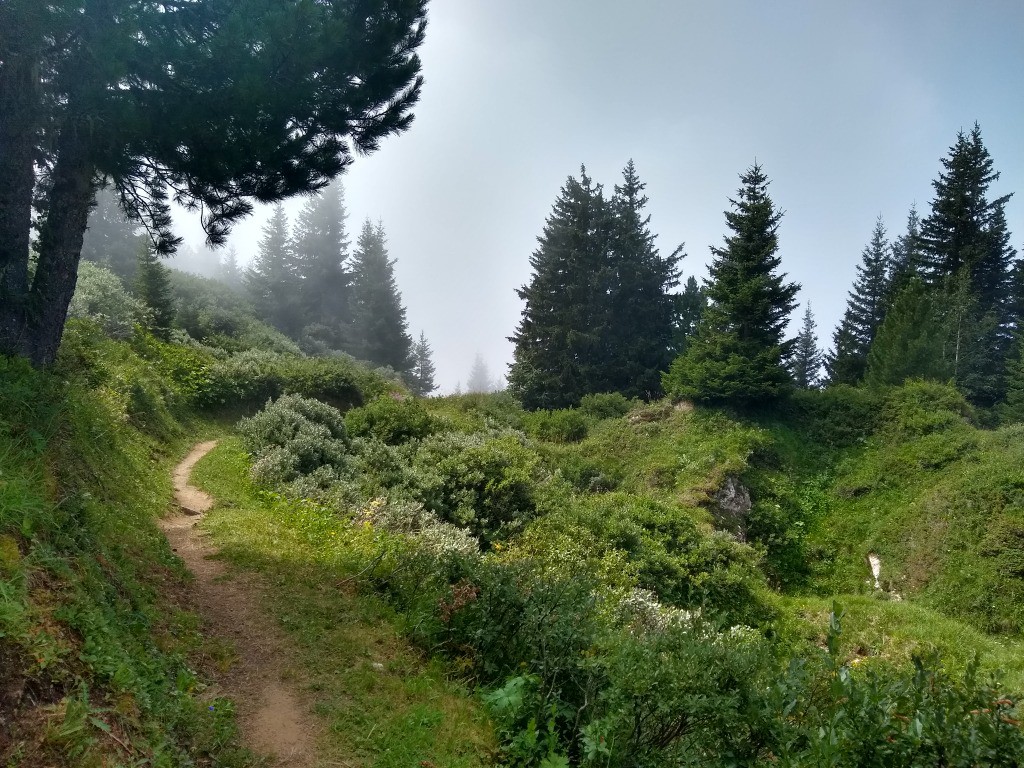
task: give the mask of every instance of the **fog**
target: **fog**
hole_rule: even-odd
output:
[[[911,203],[926,216],[940,162],[959,130],[978,121],[1001,178],[993,190],[999,195],[1024,187],[1024,147],[1019,139],[1024,113],[1016,82],[1024,68],[1024,5],[1010,0],[980,3],[916,2],[618,2],[586,0],[433,0],[422,58],[426,83],[413,127],[370,156],[358,157],[344,179],[351,236],[366,217],[384,222],[413,337],[424,331],[432,347],[442,392],[466,383],[477,352],[495,376],[503,376],[513,353],[509,342],[522,308],[514,289],[530,279],[528,259],[562,183],[582,165],[610,191],[630,157],[646,183],[653,229],[664,253],[685,241],[684,274],[705,275],[710,245],[720,243],[725,230],[723,213],[738,185],[738,175],[756,159],[771,178],[773,199],[786,213],[779,232],[784,270],[803,286],[800,302],[812,301],[823,346],[841,315],[860,254],[880,213],[892,236],[901,233]],[[267,211],[262,208],[236,228],[230,241],[243,261],[252,255]],[[189,248],[203,248],[199,222],[181,213],[176,222]],[[1006,209],[1017,247],[1024,235],[1024,209],[1018,195]],[[293,221],[302,200],[286,205]]]

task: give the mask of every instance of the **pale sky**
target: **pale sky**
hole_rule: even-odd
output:
[[[787,275],[804,286],[798,300],[812,302],[823,347],[830,343],[863,249],[880,213],[892,235],[902,233],[910,204],[927,215],[935,176],[958,130],[978,122],[1001,177],[993,194],[1017,193],[1006,210],[1015,248],[1024,244],[1024,99],[1024,4],[1017,0],[864,0],[842,3],[825,0],[612,1],[608,0],[433,0],[422,58],[426,83],[412,128],[371,156],[358,158],[344,179],[352,235],[366,217],[383,220],[413,336],[423,330],[431,344],[442,392],[465,382],[478,351],[494,374],[503,374],[512,358],[511,336],[523,309],[514,289],[530,280],[529,258],[563,182],[582,165],[610,192],[631,157],[647,187],[651,225],[663,254],[685,241],[684,275],[705,276],[710,244],[721,244],[728,198],[736,193],[739,174],[757,159],[772,181],[770,193],[785,215],[780,226],[780,252]],[[265,210],[238,226],[231,241],[245,258],[255,249]],[[195,223],[182,221],[182,234],[195,246],[201,236]]]

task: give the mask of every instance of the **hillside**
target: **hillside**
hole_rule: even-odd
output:
[[[810,736],[827,720],[844,761],[888,743],[893,766],[937,749],[1007,765],[1023,753],[1014,692],[1024,689],[1019,591],[1021,455],[1017,426],[981,430],[959,395],[943,386],[915,382],[879,394],[843,389],[802,394],[769,413],[742,413],[666,401],[642,404],[614,395],[588,396],[577,410],[525,412],[505,394],[412,399],[396,384],[347,360],[163,342],[141,333],[117,342],[81,321],[69,326],[58,367],[50,374],[5,361],[0,416],[4,437],[0,513],[2,686],[0,756],[13,765],[249,765],[253,759],[238,742],[232,704],[204,694],[234,652],[204,632],[187,597],[188,577],[153,523],[171,504],[170,467],[199,437],[219,435],[222,443],[195,468],[195,480],[218,501],[201,524],[232,568],[267,582],[266,609],[282,628],[309,680],[327,754],[369,765],[444,764],[625,765],[624,755],[647,754],[645,765],[677,765],[703,753],[749,765],[772,753],[787,765],[820,765],[826,748]],[[872,583],[869,554],[882,563],[878,588]]]

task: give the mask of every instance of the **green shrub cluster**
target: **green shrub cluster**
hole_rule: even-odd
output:
[[[570,443],[579,442],[586,438],[589,426],[588,420],[580,410],[571,409],[543,410],[526,413],[523,420],[525,431],[532,437],[542,440],[557,443]]]
[[[376,399],[361,407],[350,410],[345,415],[346,424],[350,434],[355,437],[373,438],[389,445],[398,445],[414,439],[425,438],[435,430],[434,420],[420,401],[394,393]]]
[[[612,393],[599,393],[584,395],[579,404],[579,411],[594,420],[601,420],[625,416],[638,401],[628,399],[619,392]]]

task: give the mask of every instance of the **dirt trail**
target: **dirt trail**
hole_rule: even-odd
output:
[[[212,441],[196,445],[173,473],[174,490],[180,513],[161,520],[161,525],[173,549],[195,576],[192,597],[209,633],[229,644],[234,654],[230,667],[219,679],[216,694],[228,696],[235,702],[243,741],[254,752],[272,757],[279,768],[312,768],[316,764],[315,733],[308,707],[298,692],[287,643],[283,633],[259,608],[261,585],[250,577],[229,572],[222,562],[213,558],[218,552],[199,531],[197,517],[212,507],[214,499],[188,483],[193,466],[218,443]]]

